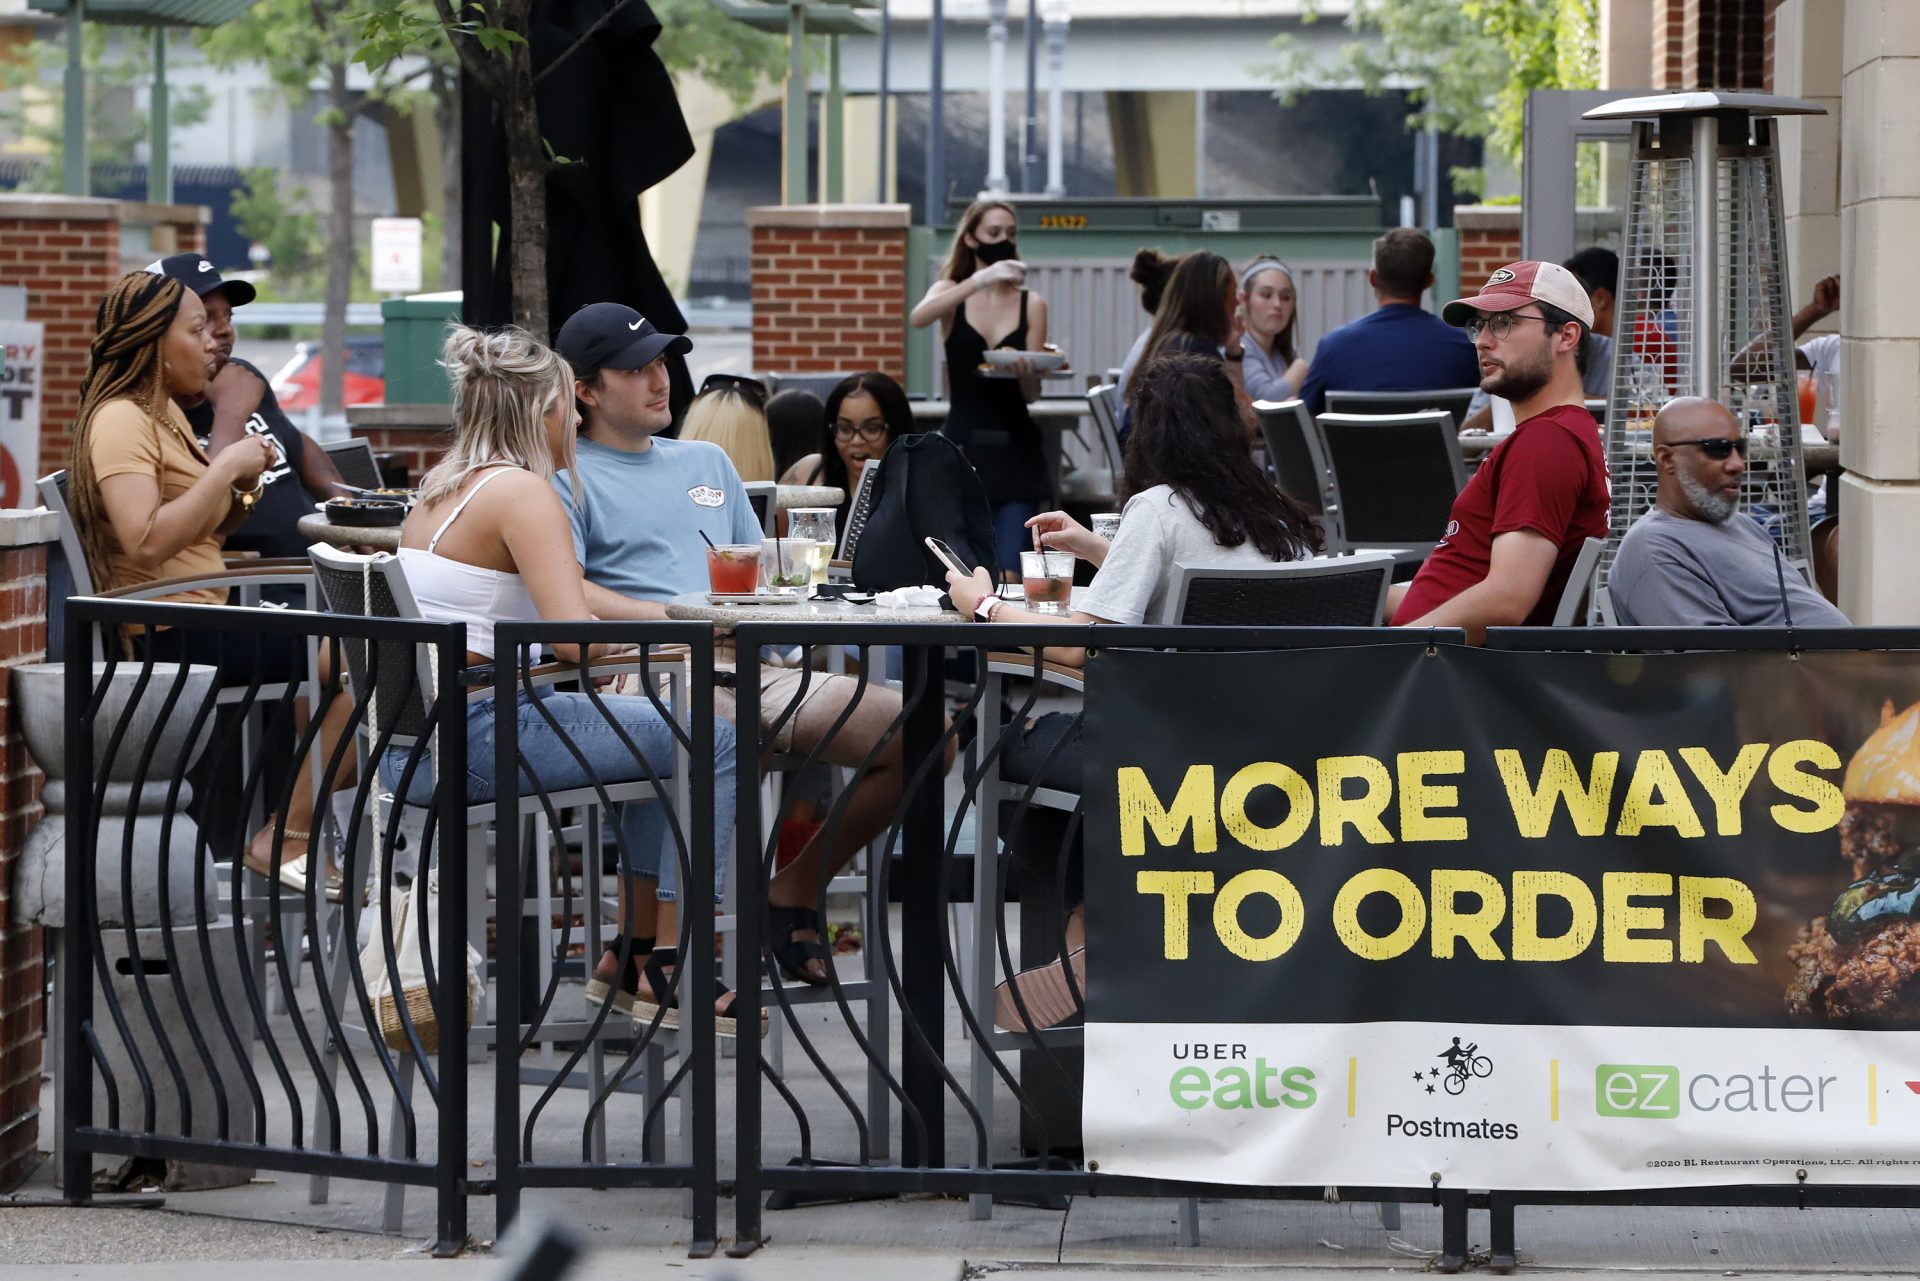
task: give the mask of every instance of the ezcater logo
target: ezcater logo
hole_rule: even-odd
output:
[[[1601,1064],[1596,1067],[1595,1109],[1601,1117],[1648,1119],[1676,1119],[1684,1106],[1699,1113],[1825,1113],[1829,1091],[1838,1077],[1777,1073],[1772,1066],[1687,1074],[1675,1065]]]
[[[1317,1102],[1314,1070],[1304,1066],[1275,1066],[1262,1056],[1249,1061],[1246,1045],[1233,1043],[1178,1043],[1172,1047],[1174,1059],[1197,1060],[1175,1069],[1169,1081],[1169,1094],[1175,1106],[1191,1112],[1210,1107],[1223,1110],[1288,1108],[1307,1109]],[[1222,1064],[1203,1068],[1197,1061]]]

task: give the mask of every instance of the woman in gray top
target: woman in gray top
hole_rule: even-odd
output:
[[[1275,257],[1254,259],[1240,274],[1240,303],[1243,317],[1242,358],[1243,385],[1250,400],[1283,401],[1296,397],[1308,371],[1308,362],[1299,356],[1296,346],[1297,293],[1293,270]],[[1233,356],[1231,344],[1227,356]]]

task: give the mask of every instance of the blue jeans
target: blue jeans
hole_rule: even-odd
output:
[[[523,691],[516,705],[517,749],[521,758],[520,796],[583,787],[597,780],[603,784],[629,783],[649,778],[648,767],[666,786],[675,765],[672,730],[646,697],[601,696],[605,715],[586,694],[542,689],[538,692],[539,706]],[[666,853],[670,838],[667,804],[659,799],[620,804],[623,873],[658,882],[661,901],[675,900],[681,864],[677,852]],[[735,732],[732,723],[716,718],[713,728],[715,800],[714,828],[715,902],[721,902],[733,848],[735,808]],[[495,799],[496,699],[489,698],[467,706],[467,803],[480,804]],[[434,778],[428,759],[423,759],[410,780],[405,802],[425,806],[433,802]],[[390,787],[398,787],[410,749],[391,748],[381,760],[381,778]],[[646,760],[643,767],[610,721],[614,721]]]

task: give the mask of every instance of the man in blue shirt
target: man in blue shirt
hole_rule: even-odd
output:
[[[1433,283],[1434,246],[1426,234],[1413,228],[1396,228],[1375,239],[1369,281],[1378,302],[1377,310],[1325,335],[1317,346],[1300,396],[1314,415],[1325,411],[1326,391],[1424,391],[1476,386],[1481,379],[1473,345],[1461,331],[1421,308],[1420,297]]]
[[[732,462],[716,444],[656,437],[671,421],[670,380],[664,357],[692,350],[685,336],[661,334],[637,312],[618,303],[595,303],[579,310],[561,329],[555,345],[573,366],[581,424],[575,466],[553,480],[570,518],[590,609],[601,619],[663,619],[666,600],[708,588],[705,535],[715,543],[760,543],[763,533]],[[856,679],[772,665],[746,669],[760,678],[763,749],[819,754],[827,763],[859,768],[837,820],[816,833],[768,886],[770,949],[787,977],[817,986],[826,983],[829,958],[817,909],[820,886],[886,827],[901,795],[900,736],[894,735],[870,763],[868,759],[901,710],[900,694],[872,681],[862,691]],[[630,893],[623,882],[623,934],[633,939],[629,972],[616,977],[618,938],[601,959],[587,993],[589,1000],[672,1000],[645,975],[650,957],[661,974],[673,969],[677,922],[671,858],[660,865],[667,881],[652,893]],[[733,716],[732,681],[724,678],[715,692],[716,713]],[[734,665],[730,640],[716,647],[717,664]]]

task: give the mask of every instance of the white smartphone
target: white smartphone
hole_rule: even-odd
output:
[[[972,572],[951,548],[941,540],[932,536],[927,536],[924,540],[925,546],[951,571],[965,577],[971,576]]]

